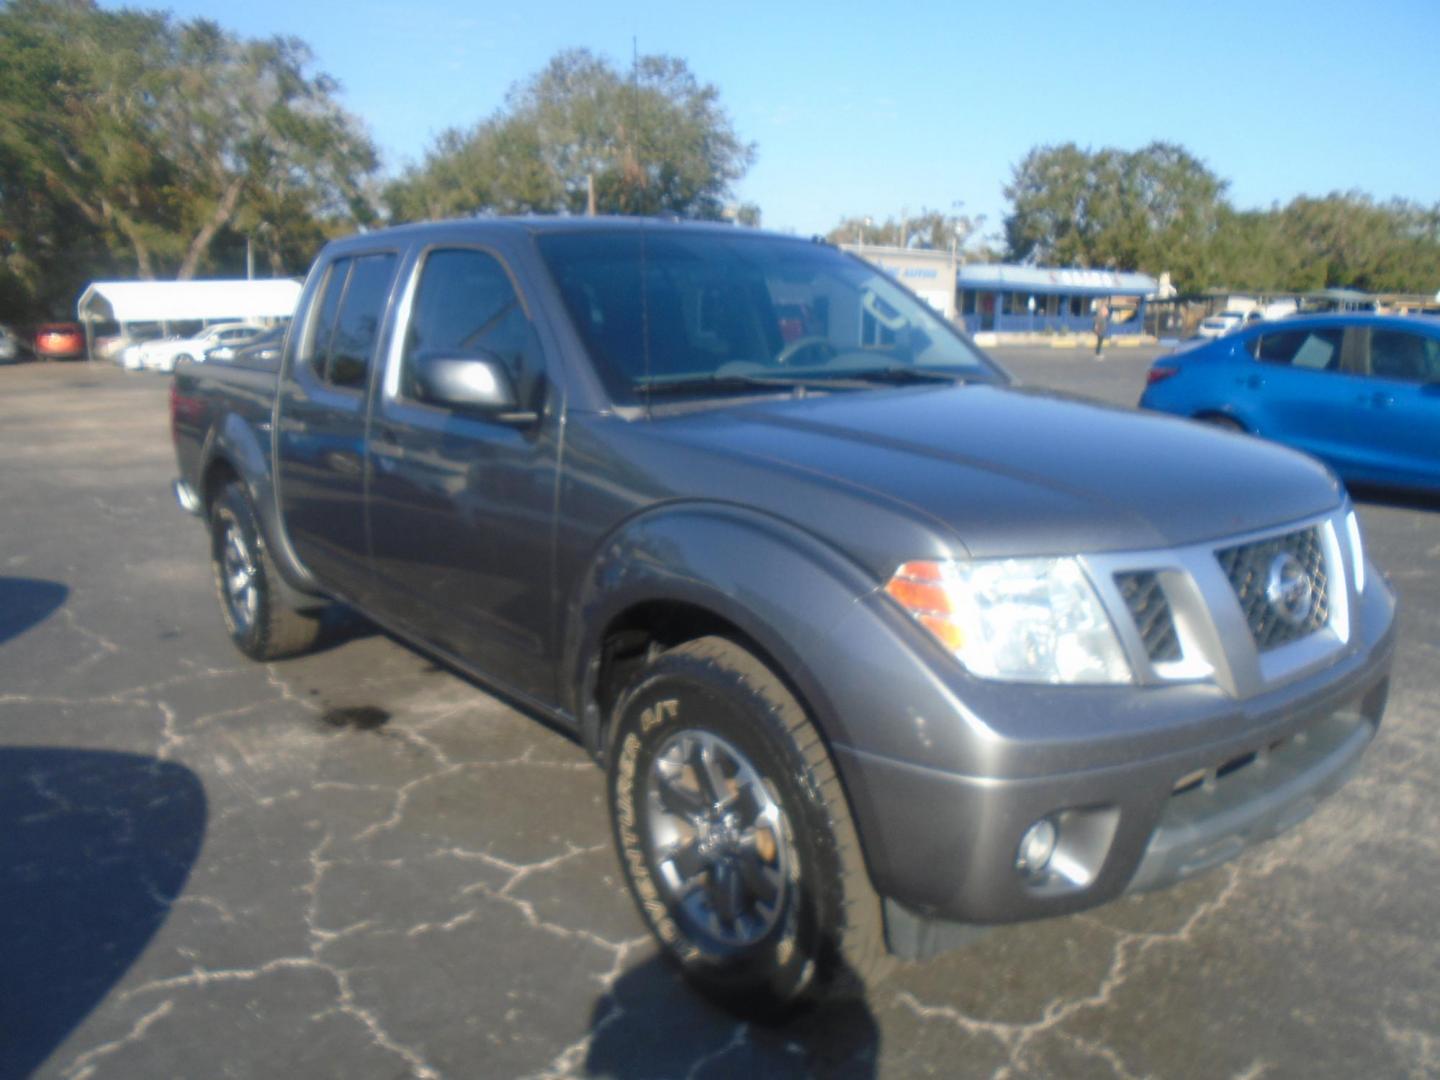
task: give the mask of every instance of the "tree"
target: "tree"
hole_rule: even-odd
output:
[[[184,187],[179,206],[186,248],[176,276],[184,280],[194,276],[218,231],[232,224],[244,207],[258,224],[267,209],[294,212],[297,208],[310,218],[338,215],[362,223],[374,217],[362,194],[361,179],[376,169],[378,161],[372,144],[333,99],[338,85],[326,75],[307,75],[312,58],[308,47],[298,39],[278,37],[262,41],[235,40],[210,21],[198,20],[184,25],[169,39],[170,63],[155,76],[159,109],[154,113],[171,163]]]
[[[1433,294],[1440,285],[1440,208],[1397,199],[1382,203],[1359,191],[1300,197],[1266,210],[1237,210],[1224,198],[1228,184],[1180,146],[1154,142],[1134,153],[1116,149],[1082,150],[1073,144],[1032,149],[1016,167],[1006,193],[1012,204],[1005,226],[1009,258],[1072,265],[1169,272],[1182,292],[1233,287],[1261,292],[1301,291],[1329,287]]]
[[[152,101],[145,85],[151,42],[165,28],[162,17],[128,13],[103,13],[83,4],[62,4],[40,0],[19,0],[0,9],[0,158],[6,162],[6,212],[11,213],[27,197],[47,203],[43,215],[53,220],[64,217],[60,206],[77,215],[110,246],[128,245],[143,276],[153,274],[151,251],[158,238],[154,222],[169,213],[166,193],[172,186],[165,160],[141,116]]]
[[[1226,206],[1221,211],[1211,259],[1213,269],[1206,287],[1227,287],[1264,293],[1320,287],[1324,282],[1314,277],[1300,250],[1285,237],[1282,214],[1276,209],[1241,211]]]
[[[914,217],[903,213],[899,218],[887,217],[882,223],[869,216],[852,216],[843,219],[825,235],[831,243],[860,243],[865,245],[911,247],[926,249],[947,250],[953,246],[963,250],[976,236],[986,220],[984,215],[966,215],[959,212],[964,203],[955,201],[950,214],[923,208]]]
[[[745,173],[753,159],[753,147],[739,140],[719,102],[718,89],[698,81],[683,60],[664,56],[639,57],[632,75],[626,76],[589,50],[579,49],[559,53],[540,73],[511,89],[502,108],[467,131],[451,129],[441,134],[421,165],[410,169],[384,193],[393,220],[493,212],[585,212],[592,204],[598,212],[628,214],[672,213],[714,219],[722,218],[731,184]]]
[[[1005,191],[1012,207],[1004,222],[1009,257],[1019,260],[1094,267],[1169,270],[1181,290],[1203,287],[1212,271],[1210,261],[1224,203],[1226,183],[1181,146],[1157,141],[1132,153],[1107,147],[1098,151],[1082,150],[1073,143],[1032,149],[1014,169]]]
[[[1353,191],[1316,198],[1304,196],[1294,199],[1278,214],[1281,241],[1303,255],[1304,287],[1350,287],[1373,291],[1410,291],[1432,293],[1440,284],[1440,206],[1428,208],[1399,199],[1380,204],[1364,193]]]
[[[750,202],[743,202],[734,207],[733,218],[737,224],[752,228],[758,228],[761,224],[762,211],[758,204]]]
[[[168,15],[127,10],[105,11],[84,0],[11,0],[0,10],[0,234],[25,236],[33,248],[36,222],[82,221],[90,239],[74,253],[80,268],[127,259],[141,278],[171,271],[186,279],[208,265],[216,238],[239,226],[254,230],[278,252],[293,244],[291,229],[311,236],[318,222],[367,220],[372,216],[362,186],[377,164],[375,151],[357,123],[336,105],[334,81],[310,72],[310,51],[297,39],[242,40],[203,20],[175,24]],[[22,252],[9,251],[7,266],[29,266]]]

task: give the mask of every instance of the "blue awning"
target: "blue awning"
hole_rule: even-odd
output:
[[[1104,296],[1149,296],[1157,290],[1158,284],[1154,278],[1140,273],[1080,268],[1058,268],[1004,264],[972,264],[959,267],[957,273],[958,288],[972,290],[1093,297]]]

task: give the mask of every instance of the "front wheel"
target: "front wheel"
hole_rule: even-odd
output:
[[[771,669],[733,641],[709,636],[661,653],[640,672],[616,705],[609,776],[611,814],[622,867],[649,928],[694,986],[729,1009],[762,1019],[773,1019],[823,997],[856,992],[891,965],[884,947],[879,901],[868,879],[843,790],[823,741],[797,701]]]
[[[210,515],[212,572],[224,622],[234,644],[246,655],[261,662],[301,653],[312,646],[320,633],[321,621],[317,614],[298,611],[286,605],[282,595],[278,572],[269,553],[248,496],[240,483],[229,483],[215,498]]]

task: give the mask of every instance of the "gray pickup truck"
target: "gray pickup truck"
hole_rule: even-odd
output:
[[[326,603],[338,600],[575,735],[607,770],[610,814],[624,872],[646,923],[691,980],[711,996],[752,1014],[773,1014],[875,975],[893,954],[918,959],[962,940],[978,926],[1066,914],[1204,870],[1300,820],[1354,770],[1383,713],[1394,641],[1394,596],[1364,555],[1358,522],[1341,485],[1315,461],[1248,437],[1020,388],[961,334],[881,272],[822,243],[717,226],[609,219],[527,219],[424,224],[333,242],[316,261],[277,364],[181,367],[171,395],[181,503],[207,521],[220,608],[237,647],[265,662],[306,648]]]

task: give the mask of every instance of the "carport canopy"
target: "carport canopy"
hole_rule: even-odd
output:
[[[77,317],[84,323],[113,322],[117,323],[242,320],[264,320],[290,317],[294,312],[301,290],[301,283],[293,279],[95,282],[88,286],[77,303]]]

